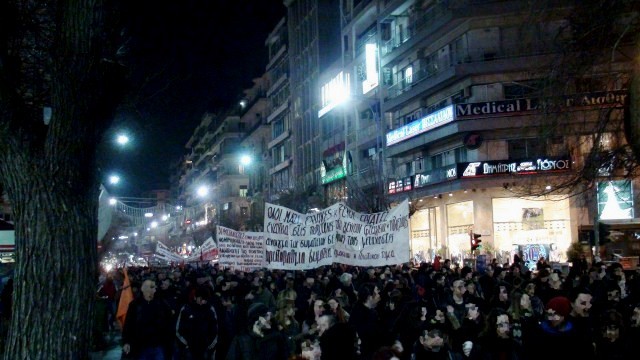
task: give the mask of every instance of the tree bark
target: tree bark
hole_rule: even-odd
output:
[[[118,76],[112,71],[114,63],[106,60],[112,44],[106,39],[104,0],[84,0],[48,1],[37,2],[10,1],[4,5],[20,17],[7,26],[7,36],[0,39],[10,50],[0,50],[0,180],[6,188],[13,208],[16,227],[16,266],[14,292],[14,307],[3,359],[86,359],[91,345],[94,301],[97,278],[97,231],[99,184],[96,160],[96,151],[101,135],[111,121],[119,99]],[[52,108],[52,114],[48,127],[43,124],[43,105]],[[36,18],[41,22],[37,26],[18,22]],[[32,89],[43,89],[44,95],[36,93]]]

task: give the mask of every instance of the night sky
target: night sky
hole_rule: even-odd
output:
[[[244,89],[252,85],[252,79],[264,73],[268,58],[264,44],[268,34],[287,11],[281,0],[186,0],[161,2],[146,0],[126,1],[123,37],[126,41],[126,55],[123,59],[131,76],[126,98],[106,139],[110,139],[117,131],[124,130],[130,133],[133,140],[126,148],[109,147],[102,155],[101,168],[106,177],[111,172],[121,173],[122,182],[116,187],[109,187],[113,194],[124,196],[140,196],[147,190],[168,188],[171,165],[187,151],[183,148],[205,111],[223,110],[238,101]]]

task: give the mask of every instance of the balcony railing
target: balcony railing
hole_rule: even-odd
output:
[[[391,52],[396,48],[403,44],[428,25],[434,23],[437,19],[442,18],[445,14],[450,12],[449,6],[447,2],[442,2],[431,7],[418,16],[414,18],[402,32],[393,31],[391,38],[382,44],[381,51],[383,56]]]
[[[553,53],[553,47],[547,43],[543,42],[534,45],[510,44],[504,44],[500,47],[492,47],[465,49],[455,53],[446,58],[439,58],[435,61],[421,67],[419,63],[425,59],[418,59],[412,63],[414,71],[411,78],[401,78],[392,85],[387,88],[387,99],[392,99],[411,89],[419,83],[433,77],[455,65],[470,63],[478,63],[491,61],[529,56],[543,55]],[[398,72],[393,74],[393,78],[398,78],[402,73]]]

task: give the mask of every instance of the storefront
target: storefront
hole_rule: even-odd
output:
[[[411,218],[411,228],[412,232],[411,247],[413,259],[430,262],[436,254],[460,262],[464,259],[471,257],[470,244],[470,233],[482,234],[482,250],[501,260],[509,261],[517,251],[527,261],[536,262],[541,255],[552,261],[566,261],[566,251],[570,245],[573,237],[571,226],[571,203],[568,198],[560,196],[549,196],[544,198],[532,199],[505,196],[503,189],[495,188],[481,192],[461,191],[436,197],[420,199],[428,205],[415,212]]]

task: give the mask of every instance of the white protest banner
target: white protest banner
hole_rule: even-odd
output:
[[[233,269],[240,269],[243,260],[242,255],[242,233],[222,226],[216,226],[216,237],[218,241],[219,256],[219,265],[222,267],[227,267]]]
[[[209,237],[202,245],[199,250],[200,250],[200,255],[201,261],[209,261],[218,259],[219,252],[218,247],[212,237]]]
[[[278,205],[266,204],[264,225],[265,233],[265,259],[267,267],[287,270],[308,269],[330,264],[334,262],[359,266],[380,266],[404,263],[409,261],[409,219],[408,200],[386,212],[370,214],[356,212],[342,203],[338,203],[318,212],[307,214],[302,214]]]
[[[410,258],[409,213],[408,199],[397,206],[387,211],[369,214],[356,212],[342,204],[338,211],[341,217],[334,222],[337,234],[334,255],[334,262],[358,266],[382,266],[399,264],[409,262]]]
[[[243,259],[241,271],[251,271],[264,268],[265,266],[265,245],[264,234],[261,232],[245,232],[242,241]]]
[[[332,250],[335,239],[335,232],[332,227],[336,215],[334,211],[335,205],[316,213],[310,214],[302,214],[284,207],[267,203],[265,210],[264,226],[265,246],[265,261],[268,268],[292,270],[314,268],[332,263]],[[322,230],[322,224],[327,224],[327,228]],[[320,225],[319,229],[313,225]]]
[[[220,266],[245,271],[250,271],[265,267],[264,260],[265,255],[263,234],[258,232],[243,232],[237,231],[221,226],[216,226],[216,234],[218,242],[219,256],[219,262]]]
[[[158,242],[156,248],[156,255],[164,260],[171,262],[180,262],[184,260],[180,255],[170,250],[166,245],[161,242]]]

